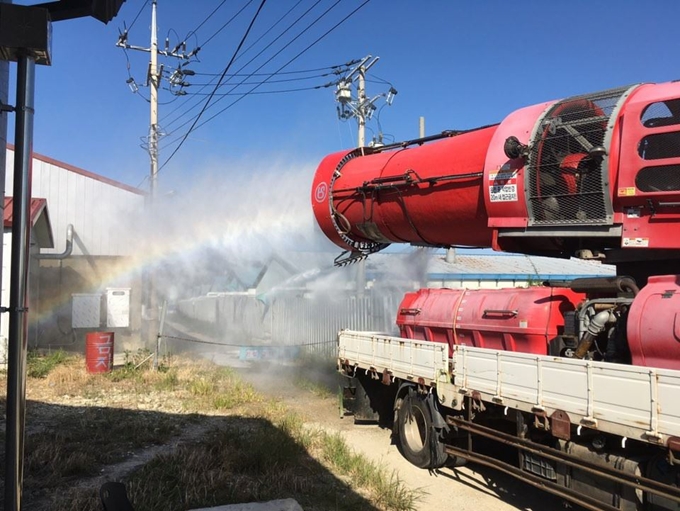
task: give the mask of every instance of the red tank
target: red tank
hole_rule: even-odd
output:
[[[575,306],[586,296],[564,288],[530,287],[487,290],[443,289],[424,289],[406,294],[398,311],[397,320],[401,335],[407,338],[446,343],[451,347],[455,344],[462,344],[476,347],[548,355],[551,341],[563,331],[564,324],[563,313],[575,310]]]
[[[367,149],[333,154],[323,160],[316,173],[312,189],[312,201],[314,213],[323,232],[335,243],[346,248],[358,248],[353,244],[401,242],[439,246],[459,245],[490,246],[492,231],[489,227],[482,190],[484,165],[487,148],[497,126],[472,131],[425,145],[362,155]]]
[[[627,326],[628,341],[633,364],[637,365],[680,370],[680,275],[651,276],[647,284],[636,297],[631,306],[628,317]]]

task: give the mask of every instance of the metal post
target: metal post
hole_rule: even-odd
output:
[[[160,347],[163,335],[165,321],[167,309],[167,301],[164,301],[162,306],[160,322],[159,328],[156,341],[154,362],[153,363],[153,369],[158,371],[159,365],[160,351]]]
[[[420,138],[424,138],[425,136],[425,119],[422,115],[419,119],[419,136]]]
[[[7,401],[5,488],[5,511],[20,511],[21,505],[23,471],[26,377],[25,371],[27,350],[27,292],[30,249],[30,211],[35,72],[35,58],[21,55],[18,60],[15,137],[15,146],[11,264],[9,316],[9,339]]]

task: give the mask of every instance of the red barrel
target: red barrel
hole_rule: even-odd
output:
[[[101,373],[111,371],[113,364],[114,342],[114,332],[92,332],[86,334],[86,368],[89,373]]]

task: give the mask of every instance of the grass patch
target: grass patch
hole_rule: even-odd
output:
[[[97,474],[101,466],[125,459],[132,452],[145,446],[164,443],[177,434],[180,429],[181,421],[168,415],[113,408],[91,408],[79,409],[77,413],[60,415],[46,430],[28,435],[26,442],[25,466],[27,477],[27,487],[38,485],[42,488],[58,487],[74,476],[91,476]]]
[[[58,350],[47,354],[41,354],[36,351],[29,351],[27,355],[27,375],[31,378],[45,378],[58,366],[68,361],[70,357],[62,350]]]
[[[323,458],[341,473],[349,477],[359,486],[368,489],[374,497],[374,501],[382,508],[398,511],[408,511],[415,508],[419,493],[406,488],[394,471],[390,472],[384,468],[368,460],[362,455],[353,452],[347,445],[339,433],[324,433],[321,438],[321,449]]]
[[[56,511],[99,511],[101,507],[96,491],[78,485],[77,481],[100,474],[104,466],[120,461],[138,459],[142,449],[149,446],[167,444],[174,438],[205,427],[207,420],[214,428],[209,434],[201,433],[198,441],[165,451],[124,478],[136,510],[178,510],[281,498],[295,498],[305,510],[386,510],[405,511],[413,508],[417,494],[406,489],[396,476],[350,451],[341,438],[307,427],[302,417],[288,412],[282,403],[265,399],[229,369],[178,360],[169,361],[162,372],[127,364],[109,374],[87,374],[82,357],[58,364],[42,378],[30,380],[28,387],[27,432],[25,460],[24,502],[30,507],[42,498],[41,506]],[[0,449],[0,468],[4,456]]]
[[[385,510],[406,511],[414,509],[415,494],[405,489],[401,482],[347,449],[340,437],[328,436],[321,432],[308,430],[299,416],[287,414],[276,422],[264,417],[232,417],[221,430],[213,430],[207,438],[190,445],[183,445],[173,452],[159,456],[129,476],[125,482],[131,500],[136,509],[177,511],[188,509],[255,501],[264,501],[283,498],[295,498],[304,509],[347,511],[359,509],[369,511]],[[315,459],[315,455],[324,451],[327,444],[333,444],[333,451],[343,452],[354,461],[348,473],[351,484],[332,475],[325,464]],[[87,492],[79,492],[67,498],[61,497],[51,509],[58,511],[77,508],[84,511],[94,511],[98,509],[96,501],[87,500]],[[363,478],[355,480],[359,471],[354,464],[370,466]],[[359,480],[369,496],[364,496],[354,490]],[[336,460],[335,454],[328,459]]]
[[[329,398],[334,396],[334,392],[330,389],[325,384],[316,382],[301,376],[297,376],[299,377],[294,378],[293,382],[295,386],[303,390],[307,391],[320,398],[325,399]]]

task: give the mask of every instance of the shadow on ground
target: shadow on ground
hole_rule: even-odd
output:
[[[188,415],[129,409],[56,405],[29,401],[27,407],[27,426],[23,507],[24,511],[49,509],[53,511],[69,510],[92,511],[102,509],[96,492],[105,480],[124,481],[136,510],[182,510],[226,504],[292,498],[298,501],[305,510],[376,510],[374,506],[308,454],[304,429],[292,419],[283,419],[280,425],[261,417]],[[0,490],[4,495],[4,430],[0,448]],[[4,412],[4,398],[0,404]]]

